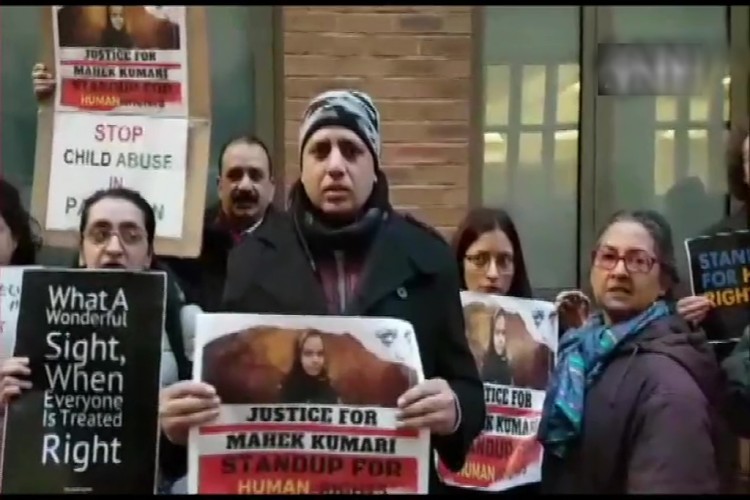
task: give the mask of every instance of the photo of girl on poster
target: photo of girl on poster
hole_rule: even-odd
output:
[[[340,399],[331,384],[328,373],[328,362],[323,337],[319,332],[308,330],[300,335],[294,345],[294,350],[292,366],[282,383],[281,390],[281,399],[283,403],[292,404],[340,404]]]
[[[501,308],[498,308],[491,320],[488,346],[483,359],[481,370],[481,377],[484,382],[488,383],[504,385],[513,385],[513,375],[507,352],[506,325],[505,311]]]
[[[485,296],[486,302],[469,298],[464,305],[464,313],[467,337],[476,361],[480,376],[485,383],[539,390],[545,390],[551,368],[554,364],[554,351],[544,339],[546,332],[540,334],[539,325],[535,325],[536,320],[543,321],[542,317],[534,320],[534,315],[540,313],[530,300],[527,306],[523,299],[504,298]],[[512,302],[521,300],[521,304],[499,304],[500,301]]]
[[[105,26],[102,32],[102,36],[100,44],[101,47],[107,47],[129,49],[134,48],[134,43],[129,33],[124,12],[124,6],[120,5],[106,5],[106,19]]]

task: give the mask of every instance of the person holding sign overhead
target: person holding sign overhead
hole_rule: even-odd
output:
[[[96,192],[85,201],[81,212],[79,259],[80,267],[92,269],[160,270],[153,256],[156,218],[151,205],[137,192],[124,188],[112,188]],[[162,384],[169,384],[190,377],[191,367],[187,357],[179,316],[182,304],[167,290],[167,318],[164,335],[161,374]],[[30,375],[28,358],[9,358],[0,367],[0,404],[6,405],[23,390],[31,387],[26,378]],[[167,478],[174,479],[184,469],[184,450],[173,446],[167,440],[160,445],[161,470]]]
[[[483,388],[464,333],[458,274],[448,245],[436,231],[394,211],[389,201],[387,179],[380,167],[380,115],[369,96],[356,90],[333,90],[314,97],[305,111],[299,137],[301,179],[291,188],[288,213],[268,212],[266,221],[229,253],[223,310],[234,312],[280,314],[391,317],[412,323],[426,380],[399,397],[400,427],[430,429],[433,446],[448,467],[459,471],[471,444],[483,427],[485,414]],[[215,418],[218,402],[212,387],[194,382],[184,382],[164,390],[162,398],[162,426],[172,441],[184,444],[190,427]],[[431,491],[438,486],[432,457],[424,457],[430,463]]]

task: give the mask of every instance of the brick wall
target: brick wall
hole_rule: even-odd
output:
[[[284,92],[286,181],[291,182],[298,177],[297,135],[300,117],[308,100],[318,93],[331,88],[352,87],[368,92],[379,107],[383,124],[383,166],[390,180],[392,201],[397,208],[411,213],[448,234],[464,213],[468,204],[468,189],[471,35],[471,7],[382,7],[284,7]]]

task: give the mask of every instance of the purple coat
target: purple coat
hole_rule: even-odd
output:
[[[563,460],[545,453],[542,474],[542,492],[549,493],[614,494],[678,493],[711,494],[720,492],[719,466],[717,462],[719,430],[723,424],[718,420],[716,411],[721,384],[719,367],[703,333],[692,332],[682,319],[672,316],[655,322],[643,333],[619,347],[597,381],[587,390],[582,435]]]

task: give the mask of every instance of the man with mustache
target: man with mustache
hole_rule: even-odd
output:
[[[174,258],[163,259],[179,278],[188,301],[200,305],[204,311],[213,312],[218,310],[226,276],[227,257],[231,249],[248,233],[252,232],[262,223],[274,197],[274,182],[272,161],[266,145],[258,138],[250,135],[241,135],[230,140],[219,149],[218,162],[219,169],[217,183],[219,201],[205,211],[201,253],[196,259]]]
[[[232,247],[246,234],[259,226],[274,197],[273,165],[268,149],[261,139],[252,135],[239,135],[226,142],[219,150],[217,186],[219,202],[204,211],[204,225],[201,252],[197,258],[162,257],[162,263],[172,270],[177,277],[189,303],[198,304],[204,311],[213,312],[218,309],[226,274],[227,255]],[[41,101],[51,97],[55,89],[55,77],[43,63],[36,63],[32,70],[32,78],[35,95]]]
[[[430,430],[431,441],[446,466],[457,472],[463,465],[470,446],[484,425],[485,411],[483,388],[465,334],[458,271],[449,245],[435,230],[396,212],[390,203],[387,179],[381,167],[380,114],[368,95],[355,90],[336,90],[315,97],[304,115],[299,137],[301,178],[291,189],[288,213],[269,212],[266,222],[233,249],[229,258],[222,310],[233,312],[297,315],[330,315],[398,318],[413,324],[426,380],[402,394],[398,401],[400,426]],[[160,413],[165,434],[175,443],[185,444],[190,427],[216,418],[220,402],[213,387],[200,382],[184,381],[163,390]],[[439,490],[434,464],[430,459],[431,493]]]

